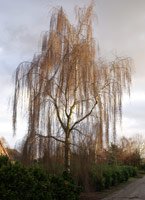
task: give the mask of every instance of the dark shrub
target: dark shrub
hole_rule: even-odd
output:
[[[110,188],[111,185],[112,187],[112,180],[113,182],[112,174],[112,170],[110,169],[107,171],[106,169],[105,172],[104,171],[103,175],[105,179],[105,188]]]
[[[62,173],[64,174],[59,176],[51,175],[51,176],[45,171],[37,165],[30,168],[27,168],[17,162],[16,163],[12,163],[5,157],[0,157],[0,200],[78,200],[79,198],[80,190],[81,192],[80,187],[77,186],[73,180],[70,174],[64,173]]]
[[[97,191],[101,191],[101,190],[105,189],[105,179],[103,175],[103,171],[104,165],[94,165],[91,170],[91,177],[93,181],[95,187]]]
[[[0,158],[0,168],[4,165],[5,166],[9,164],[10,164],[9,158],[6,156],[1,155]]]
[[[116,185],[122,182],[127,181],[129,177],[138,175],[137,174],[137,169],[136,167],[128,166],[124,166],[106,165],[97,165],[92,168],[91,174],[96,190],[99,191],[114,185]]]
[[[17,163],[13,164],[10,164],[6,166],[2,166],[0,169],[0,181],[1,179],[0,186],[0,199],[3,200],[7,199],[8,200],[26,200],[30,199],[29,200],[33,199],[38,200],[42,199],[43,200],[51,200],[51,197],[50,184],[48,179],[44,180],[43,181],[43,177],[41,180],[37,177],[33,175],[33,171],[28,169]],[[38,175],[40,172],[42,177],[42,173],[39,171],[37,171]]]
[[[53,176],[50,178],[52,194],[52,199],[59,200],[77,200],[79,199],[79,195],[81,191],[81,187],[78,187],[75,183],[70,174],[68,174],[65,172],[64,171],[63,175],[59,176],[59,177],[57,176]]]

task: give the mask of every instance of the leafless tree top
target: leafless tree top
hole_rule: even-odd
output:
[[[117,117],[122,115],[122,97],[124,89],[125,90],[130,93],[131,75],[131,60],[128,58],[120,58],[116,57],[113,62],[106,62],[96,57],[96,51],[95,42],[93,37],[92,24],[92,20],[93,6],[91,5],[86,8],[77,10],[77,25],[72,25],[69,21],[65,13],[62,8],[55,10],[52,14],[49,30],[43,35],[42,48],[40,55],[34,55],[32,62],[25,62],[20,64],[16,70],[15,81],[15,90],[13,108],[13,127],[15,133],[18,108],[19,103],[26,101],[28,105],[27,107],[28,117],[28,137],[31,138],[31,143],[34,143],[36,135],[51,136],[49,135],[56,137],[63,141],[63,134],[68,126],[70,131],[75,131],[75,130],[86,133],[92,132],[95,124],[99,124],[98,134],[100,137],[105,136],[107,143],[109,142],[109,131],[111,126],[114,133],[114,139],[116,136],[116,127]]]

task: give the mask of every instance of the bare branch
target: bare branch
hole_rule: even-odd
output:
[[[39,134],[36,134],[37,137],[47,138],[51,138],[59,142],[65,143],[65,141],[58,138],[54,136],[48,135],[47,136]]]
[[[89,112],[84,116],[73,124],[70,130],[73,130],[74,127],[86,118],[90,115],[91,115],[91,114],[96,106],[98,102],[96,101],[91,110],[89,111],[91,112]]]

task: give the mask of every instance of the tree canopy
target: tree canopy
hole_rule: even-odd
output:
[[[43,36],[41,52],[39,55],[34,55],[32,62],[24,62],[19,65],[16,71],[15,78],[15,88],[13,108],[13,123],[14,133],[16,130],[16,126],[19,103],[22,105],[24,101],[28,105],[26,109],[28,114],[28,129],[26,138],[23,149],[26,155],[31,155],[32,158],[44,155],[45,150],[49,148],[51,143],[50,138],[56,140],[65,144],[65,155],[68,154],[71,145],[77,144],[79,138],[94,137],[98,148],[103,148],[103,142],[109,145],[109,139],[110,133],[113,134],[114,142],[116,137],[116,121],[122,117],[122,97],[125,90],[130,94],[131,76],[131,58],[117,57],[112,61],[108,62],[97,57],[95,41],[93,37],[93,28],[92,24],[93,18],[93,4],[85,8],[76,11],[77,21],[76,25],[71,24],[67,16],[62,8],[54,10],[51,17],[49,30]]]

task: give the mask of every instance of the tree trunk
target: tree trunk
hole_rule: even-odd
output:
[[[71,154],[70,149],[70,133],[68,134],[67,132],[65,139],[65,156],[64,154],[65,158],[65,161],[64,159],[65,163],[65,171],[69,173],[70,171],[70,158]]]

